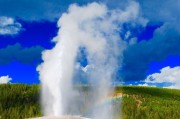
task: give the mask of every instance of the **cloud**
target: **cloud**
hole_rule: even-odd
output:
[[[179,20],[180,16],[180,14],[178,14],[180,10],[180,2],[179,0],[175,0],[171,1],[172,0],[167,0],[162,2],[162,0],[156,0],[155,2],[151,0],[141,0],[143,1],[139,1],[139,2],[141,6],[141,8],[143,12],[143,16],[147,18],[152,21],[170,22],[173,22]]]
[[[53,20],[59,16],[59,13],[60,9],[63,9],[60,3],[62,1],[57,0],[53,1],[45,0],[16,0],[16,2],[15,2],[12,0],[1,0],[0,3],[0,16],[2,16],[13,17],[13,18],[17,17],[24,20],[30,21],[35,20],[35,21],[44,19],[49,20]]]
[[[64,11],[66,11],[69,5],[73,3],[78,3],[76,4],[83,5],[89,3],[94,2],[94,0],[37,0],[16,0],[16,3],[12,0],[0,0],[0,16],[4,16],[13,17],[13,18],[17,17],[21,19],[29,21],[36,20],[36,21],[43,20],[47,20],[52,21],[58,19]],[[116,8],[120,8],[125,9],[129,1],[136,1],[140,3],[140,8],[143,12],[142,15],[151,20],[162,21],[168,21],[176,19],[180,17],[180,15],[178,14],[173,14],[179,11],[180,11],[179,4],[180,6],[180,4],[179,0],[167,1],[156,0],[156,2],[155,2],[151,0],[140,0],[142,1],[136,0],[120,0],[122,1],[116,0],[96,0],[96,2],[104,3],[105,4],[110,8],[114,9]]]
[[[8,83],[13,79],[8,76],[8,75],[6,76],[1,76],[0,79],[0,84],[6,84]]]
[[[39,63],[41,60],[41,53],[43,49],[43,48],[39,46],[27,47],[23,47],[19,44],[18,43],[14,45],[10,45],[5,48],[0,49],[0,65],[4,65],[9,63],[13,61],[18,61],[25,64],[28,63]]]
[[[142,84],[138,84],[138,86],[150,86],[146,83]]]
[[[124,63],[123,68],[122,75],[125,81],[133,80],[137,81],[144,80],[146,76],[146,72],[148,69],[151,62],[158,61],[162,61],[169,56],[174,55],[180,55],[180,46],[179,48],[180,40],[180,29],[177,24],[173,22],[174,23],[164,23],[164,25],[157,29],[155,31],[152,39],[148,41],[142,41],[136,44],[130,46],[125,50],[124,55]]]
[[[114,8],[123,8],[127,5],[128,1],[135,1],[139,3],[140,4],[140,8],[142,12],[141,13],[143,16],[151,21],[155,21],[160,22],[158,21],[165,22],[175,21],[178,20],[180,18],[180,14],[178,14],[180,10],[180,2],[179,0],[175,0],[171,1],[172,0],[167,0],[162,2],[162,0],[155,0],[157,1],[149,0],[120,0],[122,1],[116,0],[99,0],[102,2],[106,3],[109,7]]]
[[[144,82],[133,82],[125,84],[125,85],[132,86],[144,86],[153,87],[157,87],[157,85],[156,84],[143,81]]]
[[[21,29],[21,24],[17,22],[12,18],[8,17],[4,17],[0,16],[0,35],[14,35],[19,33]]]
[[[136,41],[132,43],[134,45],[130,45],[124,53],[123,67],[122,69],[121,76],[123,77],[124,81],[140,81],[145,79],[146,77],[146,71],[148,70],[149,66],[150,63],[156,61],[162,61],[169,56],[174,55],[180,55],[180,49],[178,44],[180,44],[180,39],[179,41],[180,35],[180,28],[178,27],[180,20],[180,16],[178,13],[180,10],[180,1],[178,0],[170,1],[166,1],[162,2],[161,0],[158,0],[155,2],[151,0],[147,0],[141,1],[136,0],[134,1],[138,1],[139,5],[140,12],[139,14],[146,18],[150,23],[162,23],[161,27],[156,29],[149,41],[142,41],[143,39],[137,39],[137,40],[142,42],[136,43]],[[126,0],[121,0],[121,3],[117,0],[105,0],[106,4],[112,8],[119,7],[126,9],[123,7],[129,2]],[[128,30],[125,34],[125,38],[131,37],[132,34],[133,36],[133,32],[129,33],[128,34]],[[139,31],[139,30],[136,26],[134,31]],[[129,31],[133,30],[133,28],[128,28]],[[138,37],[136,33],[134,37]]]
[[[66,11],[70,4],[77,3],[81,5],[86,4],[90,2],[93,2],[94,0],[57,0],[16,0],[16,2],[13,1],[15,0],[0,0],[0,16],[4,16],[16,18],[16,17],[27,21],[37,21],[44,20],[53,21],[58,20],[58,19],[62,14],[62,13]]]
[[[122,71],[122,76],[125,81],[141,81],[145,79],[146,77],[146,73],[149,67],[150,63],[158,61],[162,61],[168,57],[169,56],[180,56],[180,46],[179,48],[180,40],[180,27],[178,27],[180,20],[180,15],[175,15],[180,9],[179,4],[180,6],[180,1],[176,0],[172,1],[164,1],[163,4],[161,0],[157,0],[156,2],[150,0],[146,0],[144,1],[139,1],[142,16],[149,20],[150,22],[155,23],[163,23],[160,27],[155,29],[151,38],[147,41],[142,41],[143,39],[139,39],[137,40],[141,40],[141,42],[131,45],[125,50],[124,55],[124,59],[123,61],[124,63]],[[126,4],[125,0],[123,3]]]
[[[172,68],[168,66],[163,68],[160,70],[160,73],[155,73],[148,76],[147,77],[145,80],[146,83],[168,83],[172,84],[169,86],[165,86],[167,87],[180,89],[180,66],[179,66]]]
[[[83,4],[87,3],[91,1],[91,2],[94,0],[77,0],[79,1],[73,0],[36,0],[16,0],[16,2],[13,1],[15,0],[0,0],[0,16],[4,16],[16,18],[20,18],[20,19],[28,21],[37,21],[44,20],[53,21],[58,20],[58,19],[64,11],[66,11],[69,5],[73,3],[77,3],[78,2],[79,4]]]
[[[144,83],[143,84],[139,84],[136,86],[143,86],[154,87],[158,87],[154,84]]]

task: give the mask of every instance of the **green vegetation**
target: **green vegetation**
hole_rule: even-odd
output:
[[[122,118],[125,119],[180,119],[180,90],[158,88],[148,87],[128,86],[125,86],[121,87],[116,87],[115,94],[119,94],[123,92],[122,109]],[[23,119],[29,117],[37,117],[42,115],[40,111],[39,98],[39,86],[37,85],[33,85],[11,84],[2,84],[4,85],[0,85],[0,119]],[[120,107],[120,103],[114,102],[117,103],[115,107],[116,111],[115,118],[120,119],[120,114],[121,110],[117,108]],[[88,87],[83,85],[82,89],[86,91],[88,91]]]
[[[180,119],[180,90],[170,89],[159,88],[151,87],[146,87],[128,86],[124,86],[122,90],[123,90],[123,101],[122,105],[123,119]]]
[[[0,119],[24,119],[28,117],[36,116],[40,116],[41,115],[39,101],[39,87],[38,85],[34,85],[30,86],[31,85],[13,84],[2,84],[4,85],[0,85]]]

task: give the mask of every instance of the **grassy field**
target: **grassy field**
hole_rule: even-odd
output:
[[[0,85],[0,114],[1,118],[0,119],[23,119],[27,117],[41,116],[39,101],[39,87],[38,85],[34,85],[30,86],[31,85],[13,84],[9,84],[7,85]]]
[[[123,119],[180,119],[180,90],[164,89],[160,88],[148,87],[137,87],[133,86],[129,87],[127,86],[125,86],[122,88],[123,92],[123,100],[122,105]]]
[[[124,86],[122,87],[116,87],[115,92],[116,93],[123,93],[122,108],[122,119],[180,119],[180,90],[168,89],[158,88],[148,87],[128,86]],[[12,84],[2,84],[4,85],[0,85],[0,119],[23,119],[29,117],[34,117],[41,116],[42,114],[40,110],[39,99],[39,86],[37,85],[32,85]],[[120,119],[120,109],[118,109],[119,104],[116,104],[116,110],[115,117]]]

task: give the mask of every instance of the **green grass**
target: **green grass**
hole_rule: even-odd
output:
[[[123,91],[122,110],[122,119],[180,119],[180,90],[158,88],[148,87],[128,86],[125,86],[121,87],[116,87],[115,92],[116,93],[122,93]],[[4,84],[0,86],[0,119],[23,119],[29,117],[37,117],[42,115],[41,110],[40,112],[39,97],[39,89],[40,91],[39,85],[32,85],[12,84]],[[121,110],[117,107],[120,107],[120,104],[115,104],[116,113],[115,115],[116,119],[120,119],[120,114]],[[86,86],[82,86],[83,90],[88,91],[88,87]]]
[[[34,85],[30,86],[30,85],[12,84],[14,85],[10,84],[7,85],[5,84],[1,85],[0,86],[0,114],[1,118],[0,119],[23,119],[28,117],[39,116],[41,115],[39,101],[39,87],[38,85]]]
[[[123,119],[180,119],[180,90],[170,89],[159,88],[149,87],[125,86],[124,86],[122,90],[123,90],[123,101],[122,105]]]

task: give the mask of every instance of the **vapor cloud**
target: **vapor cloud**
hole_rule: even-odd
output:
[[[137,81],[144,80],[146,77],[146,73],[148,69],[151,62],[156,61],[162,61],[168,57],[169,56],[179,56],[180,54],[180,46],[179,48],[180,40],[180,29],[175,22],[172,23],[164,23],[161,27],[156,29],[155,31],[152,39],[148,41],[142,41],[136,44],[129,46],[126,51],[125,49],[124,56],[124,62],[122,74],[124,78],[125,81],[133,81],[131,80]]]
[[[171,85],[166,88],[173,88],[180,89],[180,66],[179,66],[172,68],[168,66],[163,68],[160,70],[160,73],[155,73],[148,76],[147,77],[145,80],[146,83],[170,83]]]
[[[51,1],[47,0],[29,0],[31,1],[17,0],[15,2],[12,0],[1,0],[0,3],[0,16],[5,16],[15,18],[17,17],[24,20],[29,21],[39,21],[43,20],[54,21],[58,19],[62,14],[62,13],[66,11],[69,5],[73,3],[76,3],[80,5],[84,5],[93,2],[94,0],[66,0],[55,0]],[[178,20],[180,18],[180,14],[175,14],[180,11],[179,5],[180,7],[180,2],[179,0],[175,0],[171,1],[172,0],[162,2],[161,0],[156,0],[156,2],[155,2],[151,0],[145,0],[141,1],[137,0],[120,0],[122,1],[116,0],[96,0],[96,2],[99,2],[104,4],[108,6],[108,8],[113,9],[120,8],[125,9],[129,1],[134,1],[138,2],[141,10],[140,14],[151,21],[160,22],[170,22]]]
[[[4,17],[0,16],[0,35],[14,35],[18,34],[21,30],[21,24],[17,22],[12,18],[8,17]]]
[[[6,84],[8,83],[13,79],[8,76],[8,75],[6,76],[1,76],[0,79],[0,84]]]
[[[169,56],[180,56],[180,50],[179,46],[180,42],[180,29],[178,26],[180,17],[179,13],[180,9],[179,4],[180,6],[180,1],[176,0],[172,1],[164,1],[163,4],[161,0],[157,0],[156,2],[149,0],[145,0],[143,1],[138,1],[140,5],[140,9],[142,10],[141,14],[151,22],[157,23],[161,23],[161,25],[155,29],[152,35],[153,36],[149,40],[145,39],[138,39],[141,40],[141,41],[128,47],[126,51],[124,53],[124,58],[123,63],[124,61],[122,72],[123,79],[126,81],[141,81],[145,79],[146,77],[146,72],[148,71],[150,63],[159,61],[163,61],[165,59]],[[126,4],[126,1],[123,2],[118,4]]]
[[[29,0],[31,1],[18,0],[15,2],[12,0],[1,0],[0,3],[0,16],[5,16],[15,18],[17,17],[24,20],[28,21],[32,21],[47,20],[52,21],[59,17],[60,15],[59,13],[63,6],[59,6],[61,5],[61,1],[57,0],[53,1],[45,0]]]
[[[23,47],[18,43],[14,45],[8,45],[7,47],[3,48],[0,49],[0,65],[4,65],[9,63],[13,61],[19,61],[19,62],[24,64],[31,63],[37,63],[41,62],[41,53],[43,50],[43,48],[39,46],[27,47],[25,48]]]

